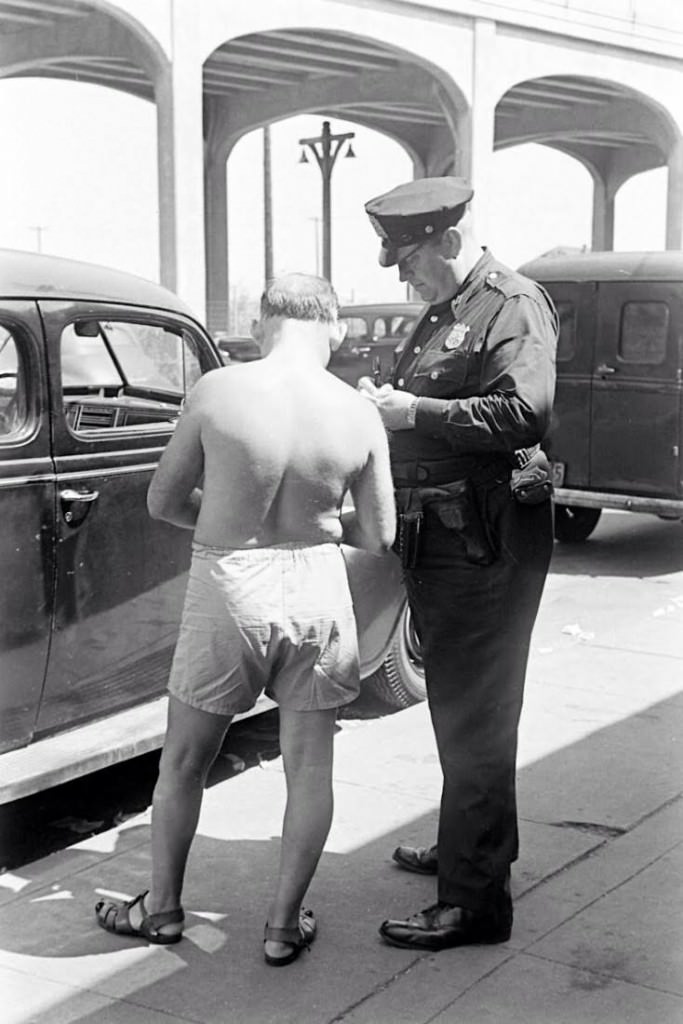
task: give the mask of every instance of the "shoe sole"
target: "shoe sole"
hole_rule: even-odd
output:
[[[469,945],[477,945],[500,944],[508,941],[512,932],[494,937],[482,937],[464,936],[458,940],[434,944],[424,944],[407,940],[401,940],[388,935],[380,930],[379,934],[386,943],[394,947],[429,952],[436,952],[451,948]]]

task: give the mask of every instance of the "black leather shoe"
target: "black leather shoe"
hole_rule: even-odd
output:
[[[510,938],[512,923],[512,909],[508,907],[485,912],[476,912],[469,909],[442,903],[437,903],[405,920],[385,920],[378,931],[385,941],[394,946],[435,951],[458,946],[474,944],[492,944],[505,942]]]
[[[394,861],[403,869],[422,874],[433,875],[438,874],[438,865],[437,848],[435,844],[431,848],[402,846],[397,847],[392,856]]]

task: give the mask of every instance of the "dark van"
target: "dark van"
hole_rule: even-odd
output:
[[[682,395],[683,337],[683,251],[658,252],[549,254],[524,265],[520,271],[543,285],[551,295],[561,320],[557,360],[557,387],[552,429],[547,443],[555,480],[555,534],[560,541],[585,541],[596,525],[603,508],[653,513],[668,519],[683,519],[683,484],[680,453],[683,421]]]

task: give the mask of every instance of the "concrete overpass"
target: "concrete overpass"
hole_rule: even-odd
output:
[[[553,147],[582,162],[594,182],[592,245],[597,250],[613,246],[615,194],[635,173],[667,166],[666,248],[681,248],[683,232],[683,7],[661,0],[508,0],[301,0],[293,5],[277,0],[154,0],[0,0],[0,75],[66,78],[120,89],[156,104],[159,190],[159,237],[161,278],[215,326],[223,326],[228,295],[227,201],[225,164],[238,139],[256,128],[303,112],[339,117],[381,131],[409,151],[416,176],[451,173],[470,175],[477,190],[475,210],[481,236],[486,237],[486,195],[493,151],[531,141]]]

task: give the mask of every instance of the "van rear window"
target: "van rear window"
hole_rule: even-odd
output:
[[[556,361],[561,362],[571,361],[576,352],[576,310],[574,302],[566,300],[554,301],[559,320],[559,332]]]
[[[666,355],[666,346],[669,328],[669,308],[665,302],[626,302],[622,308],[621,326],[618,355],[622,361],[643,364],[658,364],[664,362]]]

